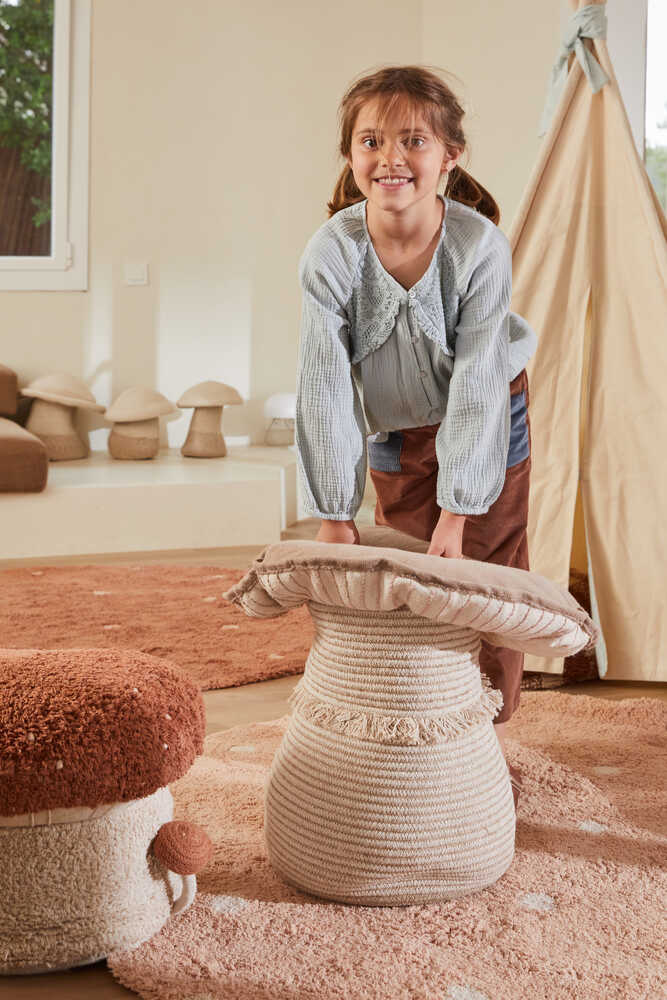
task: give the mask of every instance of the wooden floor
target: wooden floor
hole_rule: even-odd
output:
[[[237,687],[205,692],[203,696],[206,708],[207,734],[240,725],[279,718],[289,711],[287,699],[299,677],[286,677]],[[67,972],[25,977],[0,977],[0,1000],[104,1000],[108,998],[131,997],[136,995],[117,984],[103,963]],[[140,561],[215,565],[225,568],[245,569],[261,549],[251,547],[190,552],[146,553],[140,555],[95,557],[94,562],[120,563]],[[608,682],[578,684],[555,690],[572,694],[583,694],[612,699],[643,697],[657,697],[667,701],[667,684]],[[284,533],[283,538],[313,538],[319,522],[311,519],[300,522]],[[94,560],[88,556],[40,560],[40,565],[70,565],[88,563]],[[372,512],[367,509],[362,511],[361,523],[372,523]]]

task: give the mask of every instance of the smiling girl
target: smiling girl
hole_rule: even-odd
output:
[[[342,98],[340,151],[346,162],[328,207],[330,217],[309,240],[298,266],[303,298],[296,428],[296,441],[306,505],[321,520],[318,541],[359,543],[354,518],[362,502],[368,461],[377,497],[375,520],[429,542],[429,554],[455,558],[466,557],[529,569],[526,533],[531,458],[526,363],[537,346],[535,334],[524,320],[510,311],[512,264],[508,240],[497,226],[500,212],[492,196],[458,164],[467,144],[460,124],[464,113],[453,92],[436,74],[420,66],[388,67],[358,80]],[[494,721],[503,750],[503,727],[518,705],[524,654],[482,643],[481,668],[504,696],[503,709]]]

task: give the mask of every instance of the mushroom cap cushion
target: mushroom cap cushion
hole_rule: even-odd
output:
[[[287,882],[316,896],[362,905],[399,905],[438,901],[477,891],[494,883],[509,868],[514,854],[515,812],[508,771],[491,721],[502,705],[502,697],[479,672],[480,639],[553,656],[568,655],[597,642],[597,628],[570,594],[535,573],[464,559],[446,559],[396,547],[413,541],[388,530],[374,534],[367,529],[362,541],[395,541],[397,545],[340,545],[306,541],[277,543],[266,548],[242,580],[224,595],[253,617],[272,617],[306,603],[316,628],[303,677],[292,694],[293,713],[271,768],[265,799],[265,836],[270,863]]]
[[[168,784],[185,774],[204,745],[204,707],[199,689],[186,675],[163,660],[137,652],[95,649],[25,650],[0,650],[0,853],[0,896],[3,902],[3,919],[0,929],[0,973],[48,971],[99,960],[115,948],[135,945],[158,931],[168,918],[191,904],[197,886],[193,875],[209,861],[211,845],[205,832],[191,824],[173,824],[173,800]]]

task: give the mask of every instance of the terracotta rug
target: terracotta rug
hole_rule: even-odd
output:
[[[276,619],[250,619],[235,606],[224,601],[221,595],[244,575],[242,571],[202,566],[138,565],[24,568],[0,572],[0,634],[4,648],[63,648],[104,647],[135,650],[166,658],[185,669],[205,690],[241,685],[302,672],[313,632],[310,617],[304,607]]]
[[[518,809],[516,858],[506,875],[489,890],[448,903],[389,908],[353,907],[316,900],[281,883],[266,861],[262,833],[263,789],[272,757],[288,720],[241,727],[207,737],[204,754],[187,775],[173,786],[179,816],[203,823],[215,841],[215,858],[198,878],[200,891],[191,909],[142,946],[110,956],[109,965],[116,979],[148,1000],[409,1000],[660,1000],[667,996],[661,917],[666,891],[666,836],[667,704],[653,699],[609,701],[552,692],[526,693],[508,728],[509,760],[524,770],[524,787]]]
[[[57,648],[98,647],[129,648],[165,658],[185,669],[205,690],[235,686],[303,672],[313,632],[310,616],[304,607],[275,619],[248,619],[239,609],[224,602],[220,596],[244,575],[242,571],[199,566],[138,564],[134,565],[25,568],[0,571],[0,632],[3,646],[13,648]],[[524,673],[522,689],[548,688],[598,676],[591,653],[583,653],[565,659],[563,675]],[[585,608],[585,595],[576,595]]]

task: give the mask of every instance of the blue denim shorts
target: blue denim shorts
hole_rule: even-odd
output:
[[[527,416],[528,411],[527,378],[524,369],[510,385],[511,424],[507,468],[511,468],[530,456],[530,437]],[[372,436],[368,440],[369,468],[382,472],[402,472],[400,457],[404,440],[403,431],[396,430]]]

